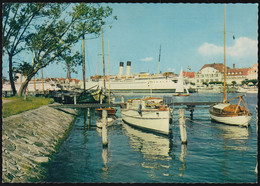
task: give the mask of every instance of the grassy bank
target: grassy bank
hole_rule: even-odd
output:
[[[53,102],[53,99],[49,98],[39,97],[27,97],[27,98],[25,101],[23,97],[12,97],[10,98],[2,98],[4,102],[4,100],[9,101],[5,103],[4,103],[2,107],[2,114],[3,118],[9,117],[9,116],[13,115],[29,110],[37,108],[44,105],[47,105]]]

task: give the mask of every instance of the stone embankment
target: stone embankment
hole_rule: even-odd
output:
[[[2,128],[2,183],[23,183],[36,182],[41,179],[44,174],[45,169],[44,166],[58,149],[58,147],[68,134],[77,113],[75,109],[55,109],[48,106],[42,106],[42,107],[19,114],[8,117],[3,119]]]

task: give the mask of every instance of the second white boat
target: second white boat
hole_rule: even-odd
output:
[[[169,126],[170,124],[170,120],[172,119],[171,110],[169,107],[163,104],[163,99],[161,98],[145,98],[141,99],[136,99],[128,100],[126,108],[121,110],[122,120],[127,123],[134,126],[148,130],[154,131],[159,133],[168,135],[170,132]]]

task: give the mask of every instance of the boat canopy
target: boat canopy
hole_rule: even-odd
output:
[[[213,108],[222,110],[223,109],[226,107],[227,107],[231,104],[227,103],[222,103],[224,104],[218,104],[213,106]]]

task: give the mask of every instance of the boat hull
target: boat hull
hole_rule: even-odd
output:
[[[115,118],[107,118],[107,127],[108,127],[112,126],[115,120]],[[96,125],[98,128],[102,128],[104,124],[103,125],[102,118],[101,118],[97,120],[96,121]]]
[[[113,116],[115,116],[117,111],[117,110],[118,109],[114,108],[109,107],[109,108],[100,108],[96,109],[96,113],[101,116],[102,116],[102,110],[104,110],[102,109],[107,110],[107,114]]]
[[[232,125],[243,126],[241,127],[246,127],[248,126],[252,116],[248,115],[236,116],[218,116],[211,113],[210,114],[211,119],[221,123]]]
[[[122,109],[121,113],[122,117],[122,120],[127,123],[136,127],[142,128],[148,130],[168,135],[170,130],[169,131],[170,117],[170,111],[168,110],[161,111],[159,110],[153,109],[155,110],[147,110],[146,112],[144,109],[140,115],[137,110],[131,109]]]

